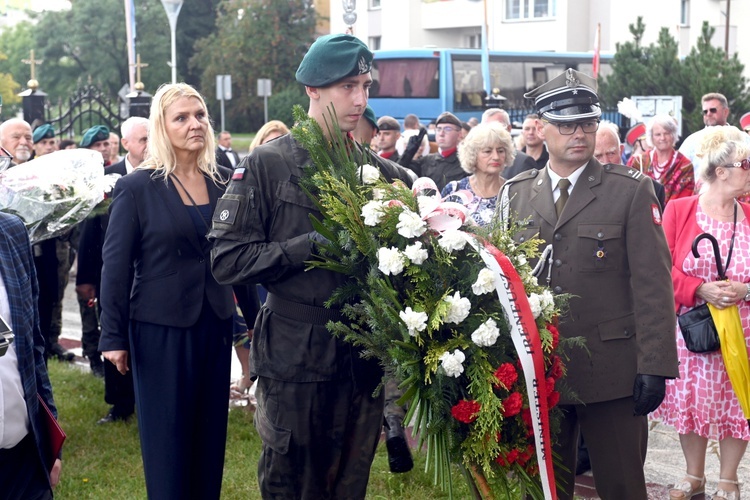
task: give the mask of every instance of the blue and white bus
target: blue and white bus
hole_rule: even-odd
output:
[[[391,116],[402,122],[405,115],[412,113],[417,115],[424,124],[434,119],[444,111],[451,111],[464,122],[473,116],[479,118],[485,108],[484,99],[485,95],[481,67],[481,51],[477,49],[406,49],[375,51],[369,102],[377,116]],[[490,51],[489,61],[491,88],[498,88],[501,95],[507,99],[501,106],[510,113],[513,122],[522,122],[525,115],[532,112],[528,101],[522,97],[524,93],[564,72],[568,67],[592,75],[593,57],[591,53],[557,52],[506,52]],[[600,76],[611,74],[612,55],[600,55]]]

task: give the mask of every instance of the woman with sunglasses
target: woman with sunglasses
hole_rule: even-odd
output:
[[[750,347],[750,221],[750,206],[735,200],[750,189],[750,149],[745,143],[742,131],[728,125],[707,131],[699,148],[700,176],[707,187],[701,195],[677,199],[667,204],[663,218],[663,225],[673,260],[672,275],[675,294],[675,307],[678,315],[707,302],[720,309],[734,305],[738,306],[747,347]],[[720,478],[710,478],[718,483],[714,499],[739,499],[738,467],[750,439],[750,429],[728,377],[720,351],[696,354],[687,350],[678,326],[676,332],[680,375],[679,379],[667,380],[665,400],[652,416],[677,429],[687,466],[685,477],[670,490],[670,499],[687,499],[704,492],[707,483],[704,471],[708,439],[719,441],[720,450]],[[691,250],[695,237],[703,232],[713,235],[719,243],[720,255],[715,256],[709,241],[704,239],[698,244],[699,257],[694,257]],[[717,260],[724,266],[727,281],[718,281]]]
[[[678,127],[673,117],[666,114],[654,116],[647,125],[647,141],[652,148],[642,153],[633,155],[628,161],[628,165],[639,170],[662,184],[665,189],[665,202],[678,198],[693,195],[695,190],[694,170],[691,161],[681,153],[674,148],[679,136]]]

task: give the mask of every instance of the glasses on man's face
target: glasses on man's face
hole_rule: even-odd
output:
[[[448,133],[457,132],[459,129],[455,127],[447,126],[443,126],[445,127],[436,127],[436,133],[440,134],[441,133]]]
[[[718,109],[715,107],[711,107],[713,108],[704,109],[702,110],[703,114],[704,115],[710,114],[708,113],[714,114],[718,112]]]
[[[553,122],[546,122],[552,125],[556,126],[561,135],[573,135],[579,127],[584,133],[591,134],[597,131],[599,124],[599,120],[588,120],[581,122],[574,122],[570,123],[566,122],[561,123]]]
[[[750,170],[750,158],[746,158],[738,162],[735,162],[731,164],[725,165],[725,168],[741,168],[741,169],[746,171]]]

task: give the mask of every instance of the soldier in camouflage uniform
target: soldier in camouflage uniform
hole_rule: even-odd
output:
[[[321,216],[298,183],[310,161],[308,152],[289,134],[257,148],[238,166],[224,196],[218,201],[209,238],[213,240],[212,271],[219,282],[237,284],[261,283],[270,293],[257,318],[251,348],[252,367],[257,380],[255,424],[263,443],[258,468],[258,480],[262,498],[364,498],[383,417],[383,395],[372,396],[383,375],[376,362],[363,360],[355,347],[332,335],[325,326],[328,321],[341,319],[339,311],[323,307],[333,291],[347,280],[347,276],[320,269],[305,271],[305,263],[314,252],[314,244],[323,238],[313,230],[309,215]],[[353,132],[367,104],[372,54],[360,40],[348,35],[329,35],[318,38],[308,51],[297,72],[297,80],[304,85],[310,101],[309,114],[326,130],[324,119],[333,104],[341,130]],[[386,177],[412,183],[403,169],[372,154],[370,163],[379,167]]]

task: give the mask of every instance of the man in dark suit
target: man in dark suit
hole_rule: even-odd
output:
[[[521,172],[537,168],[537,166],[533,158],[523,152],[516,150],[513,164],[502,174],[504,178],[509,179]],[[492,108],[487,110],[483,113],[481,123],[489,123],[496,122],[505,127],[508,132],[511,133],[512,127],[509,115],[505,110],[498,108]]]
[[[621,165],[603,165],[593,158],[600,111],[595,79],[570,69],[525,96],[533,99],[540,118],[539,128],[546,140],[551,159],[544,169],[524,172],[505,184],[502,194],[503,212],[528,222],[515,237],[520,242],[538,234],[553,250],[548,266],[540,270],[555,294],[570,294],[569,311],[561,318],[560,333],[565,338],[584,337],[587,348],[570,348],[566,380],[573,394],[563,395],[559,406],[564,414],[554,450],[562,459],[554,474],[560,482],[559,499],[572,499],[579,432],[584,435],[589,451],[596,488],[602,498],[647,498],[643,467],[646,457],[648,430],[646,415],[658,407],[665,394],[665,379],[678,376],[674,325],[671,259],[661,224],[661,215],[651,182],[637,171]]]
[[[0,314],[15,336],[13,342],[0,357],[0,419],[2,431],[0,435],[0,495],[4,498],[17,498],[52,499],[51,489],[59,480],[61,468],[60,458],[50,458],[50,441],[43,408],[38,400],[37,393],[53,413],[57,415],[44,358],[44,341],[41,335],[39,318],[36,307],[38,287],[28,234],[22,222],[16,216],[0,213]]]
[[[218,165],[221,165],[227,168],[234,169],[239,164],[240,160],[238,154],[232,148],[232,135],[227,131],[221,131],[218,135],[217,140],[216,159]]]
[[[109,214],[100,214],[84,220],[79,246],[79,265],[76,277],[76,290],[79,296],[88,302],[99,298],[102,264],[102,249],[109,221]],[[106,415],[96,423],[102,424],[128,419],[134,412],[135,401],[132,372],[121,374],[110,361],[105,360],[103,364],[105,387],[105,401],[112,406]],[[127,154],[121,161],[105,168],[105,174],[114,174],[125,175],[131,172],[143,162],[146,153],[148,138],[148,119],[141,117],[132,117],[121,124],[122,137],[121,143]],[[98,337],[95,344],[87,346],[89,359],[99,360]]]

